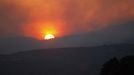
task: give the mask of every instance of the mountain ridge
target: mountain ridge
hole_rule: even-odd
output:
[[[4,54],[7,53],[12,53],[16,52],[30,50],[30,49],[34,49],[51,48],[58,48],[75,47],[85,47],[98,46],[112,44],[129,43],[131,44],[132,43],[133,45],[134,41],[134,28],[133,30],[134,26],[134,22],[132,21],[133,22],[128,22],[120,23],[117,25],[112,25],[103,29],[96,31],[88,33],[81,34],[77,35],[72,35],[59,38],[54,38],[56,39],[45,41],[47,40],[38,40],[33,38],[21,37],[16,37],[0,39],[0,50],[1,48],[0,52],[1,54],[4,53]]]

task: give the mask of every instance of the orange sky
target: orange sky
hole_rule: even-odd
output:
[[[10,35],[8,34],[15,35],[19,35],[33,37],[40,39],[44,38],[43,36],[48,33],[52,33],[53,34],[57,37],[61,37],[67,35],[77,34],[85,32],[95,31],[96,30],[104,27],[113,23],[114,23],[128,19],[133,19],[134,17],[134,1],[132,0],[86,0],[1,0],[0,3],[0,11],[2,11],[0,14],[0,16],[3,16],[0,19],[0,31],[1,29],[0,35]]]

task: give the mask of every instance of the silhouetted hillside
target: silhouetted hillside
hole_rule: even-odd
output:
[[[93,47],[89,47],[71,48],[64,48],[50,49],[34,50],[22,52],[14,53],[16,54],[6,55],[1,55],[0,58],[0,75],[99,75],[101,69],[101,65],[108,60],[114,57],[118,57],[119,58],[129,55],[134,55],[134,44],[119,44],[117,45],[112,45]]]

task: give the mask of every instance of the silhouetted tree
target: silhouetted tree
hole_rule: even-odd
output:
[[[117,69],[119,62],[117,59],[118,58],[115,58],[111,59],[103,65],[102,72],[101,70],[101,75],[114,75],[116,72],[115,68],[116,69]]]
[[[121,75],[134,75],[134,56],[127,56],[123,58],[120,60],[120,65],[118,67],[118,73],[116,74]]]
[[[111,59],[104,64],[101,72],[100,75],[130,75],[128,74],[133,75],[134,75],[134,56],[127,56],[121,59],[122,60],[117,60],[117,58],[115,58]]]

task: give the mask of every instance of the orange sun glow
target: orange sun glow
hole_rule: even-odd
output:
[[[46,34],[44,38],[46,40],[50,40],[55,38],[56,37],[52,34]]]

